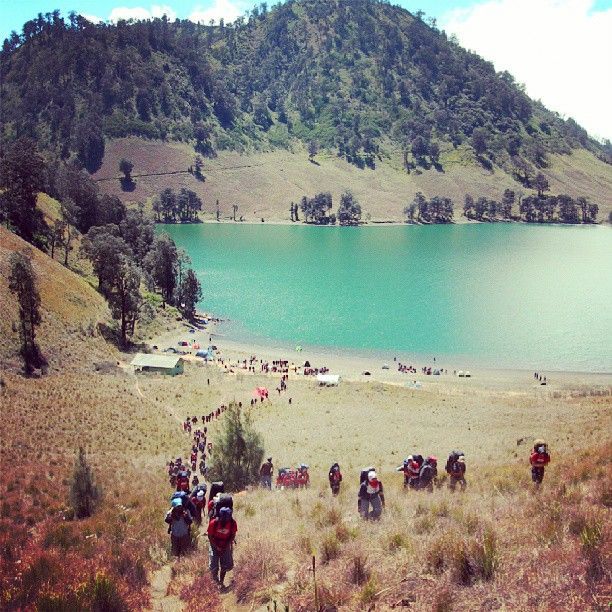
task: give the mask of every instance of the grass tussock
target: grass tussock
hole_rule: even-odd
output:
[[[239,603],[250,602],[265,603],[270,600],[272,592],[271,587],[284,581],[288,570],[285,560],[281,543],[267,538],[255,538],[247,541],[236,550],[236,562],[241,569],[234,574],[234,592]]]

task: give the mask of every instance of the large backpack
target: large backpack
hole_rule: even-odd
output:
[[[368,473],[371,471],[375,471],[375,467],[366,467],[368,468],[363,468],[360,473],[360,485],[367,481],[368,479]]]
[[[224,484],[221,480],[216,482],[212,482],[210,488],[209,497],[209,501],[214,499],[215,496],[219,493],[223,493],[224,491]]]
[[[219,510],[222,508],[230,508],[233,512],[233,497],[229,494],[222,493],[214,504],[212,510],[210,514],[210,518],[218,518],[219,514]]]
[[[457,462],[459,458],[464,456],[463,451],[457,450],[453,450],[449,455],[445,468],[447,472],[456,471],[454,467],[455,463]]]
[[[207,486],[205,483],[201,483],[196,486],[191,493],[192,497],[196,497],[199,491],[203,491],[204,495],[205,496],[206,496],[207,490]]]
[[[419,469],[420,468],[422,467],[424,463],[424,459],[422,455],[418,454],[413,454],[412,456],[414,461],[419,465]]]

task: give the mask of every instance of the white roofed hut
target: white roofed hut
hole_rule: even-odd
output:
[[[156,373],[174,376],[184,372],[184,360],[178,355],[170,355],[148,354],[138,353],[131,362],[131,366],[133,367],[135,372],[139,372]]]

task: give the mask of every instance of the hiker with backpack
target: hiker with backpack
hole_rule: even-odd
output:
[[[457,484],[459,484],[461,491],[465,490],[467,483],[465,479],[466,466],[464,453],[462,451],[454,450],[450,453],[444,470],[449,474],[449,487],[451,491],[455,491]]]
[[[273,468],[272,457],[269,457],[265,463],[263,463],[260,469],[260,478],[261,486],[265,488],[271,489],[272,483]]]
[[[166,513],[165,521],[168,525],[168,532],[171,537],[172,552],[177,556],[185,553],[189,548],[191,542],[190,531],[190,526],[192,522],[192,516],[188,509],[183,504],[183,500],[179,497],[174,497],[171,502],[171,509]]]
[[[339,463],[334,463],[330,468],[328,476],[332,495],[337,496],[340,490],[340,485],[342,481],[342,475],[340,469]]]
[[[205,497],[206,493],[206,485],[202,484],[195,487],[191,495],[191,501],[193,505],[195,510],[193,514],[193,517],[196,522],[196,524],[200,525],[202,521],[202,514],[204,509],[206,505],[206,501]]]
[[[533,450],[530,456],[530,460],[532,476],[532,480],[534,483],[537,490],[540,486],[544,477],[545,467],[550,461],[547,444],[544,440],[539,439],[535,440]]]
[[[218,511],[218,515],[209,522],[207,533],[209,540],[209,568],[212,574],[214,580],[222,589],[224,586],[224,579],[227,572],[233,569],[233,546],[237,530],[237,524],[233,517],[233,512],[231,507],[221,507]]]
[[[396,470],[404,473],[404,488],[410,487],[415,488],[419,478],[420,466],[418,462],[414,460],[413,455],[409,455],[403,462],[402,466],[397,467]]]
[[[361,516],[367,520],[379,520],[385,505],[384,491],[382,482],[378,479],[375,470],[370,468],[364,480],[362,470],[361,482],[358,497],[358,510]]]
[[[434,456],[429,456],[424,462],[420,470],[417,488],[421,490],[425,489],[429,492],[433,492],[433,486],[434,482],[437,477],[437,458]]]

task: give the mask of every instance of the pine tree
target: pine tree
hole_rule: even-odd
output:
[[[21,354],[23,358],[25,371],[29,376],[35,368],[40,368],[46,365],[46,361],[42,355],[35,339],[36,333],[36,328],[40,323],[42,319],[40,312],[40,295],[37,287],[36,276],[31,263],[31,253],[29,249],[21,253],[13,253],[9,260],[10,269],[9,282],[9,288],[12,293],[16,294],[19,306],[19,317],[20,321],[19,330],[21,342]]]
[[[231,403],[224,417],[219,439],[214,449],[210,471],[211,480],[223,480],[229,490],[234,491],[242,490],[248,485],[257,483],[259,478],[259,469],[264,457],[264,450],[262,437],[253,427],[251,418],[235,403]]]
[[[188,269],[179,287],[179,300],[181,312],[185,318],[191,321],[194,319],[196,311],[196,306],[202,295],[201,286],[193,270],[192,269]]]
[[[74,512],[74,516],[79,519],[88,517],[93,514],[101,499],[101,490],[95,482],[94,476],[91,467],[87,461],[86,453],[83,447],[79,447],[78,455],[76,459],[72,478],[70,486],[69,498],[70,504]]]

